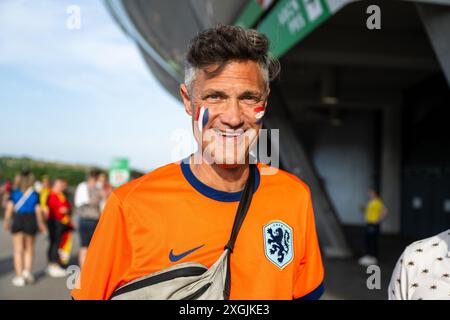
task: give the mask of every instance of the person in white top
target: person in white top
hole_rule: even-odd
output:
[[[76,189],[74,197],[74,203],[76,208],[82,207],[84,205],[89,204],[89,200],[88,183],[89,182],[85,181],[79,184]]]
[[[102,199],[102,193],[98,190],[97,185],[98,178],[101,172],[99,169],[92,169],[88,174],[87,180],[79,184],[76,189],[74,197],[75,212],[78,216],[78,228],[80,235],[79,263],[80,267],[84,264],[88,246],[94,232],[100,216],[100,202]]]
[[[397,263],[392,275],[388,291],[389,300],[450,300],[450,228],[438,235],[419,241],[413,243],[406,248]]]

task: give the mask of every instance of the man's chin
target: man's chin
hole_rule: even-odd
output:
[[[245,155],[244,156],[240,156],[220,157],[214,157],[214,163],[218,166],[222,168],[230,168],[228,169],[235,168],[247,164],[248,162]]]
[[[217,164],[218,167],[225,169],[231,169],[236,168],[242,165],[243,164]]]

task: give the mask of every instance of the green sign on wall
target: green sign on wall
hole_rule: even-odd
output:
[[[328,18],[331,14],[327,4],[325,0],[280,0],[263,21],[258,25],[257,29],[261,32],[265,33],[269,38],[271,42],[271,51],[274,56],[279,57],[283,55],[288,50],[302,39],[314,29]]]
[[[274,0],[250,0],[240,15],[235,22],[235,25],[242,26],[242,27],[251,28],[268,8],[270,7]]]
[[[129,181],[130,177],[130,171],[128,165],[128,159],[124,158],[114,158],[111,163],[111,165],[109,173],[109,178],[110,182],[113,187],[118,187],[123,184]]]

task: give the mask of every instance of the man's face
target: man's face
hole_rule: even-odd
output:
[[[67,185],[66,181],[61,179],[56,179],[58,180],[55,180],[53,189],[57,192],[64,192],[64,189],[65,191]]]
[[[48,177],[44,177],[42,181],[43,181],[43,186],[47,188],[48,187],[50,186],[50,181]]]
[[[192,91],[190,97],[185,86],[181,85],[181,91],[186,110],[192,117],[194,135],[204,155],[213,163],[231,165],[247,163],[249,149],[257,140],[262,123],[260,122],[265,110],[268,93],[265,89],[265,85],[260,66],[255,62],[249,61],[231,62],[225,65],[222,71],[213,77],[208,78],[203,71],[199,71],[192,87]],[[209,71],[214,70],[218,67],[214,65],[205,69]]]
[[[93,187],[95,186],[97,181],[97,177],[93,176],[89,176],[87,180],[87,182],[88,186]]]
[[[97,183],[102,184],[104,184],[106,181],[106,174],[103,173],[99,175],[97,181]]]

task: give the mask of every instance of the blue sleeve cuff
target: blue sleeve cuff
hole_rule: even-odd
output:
[[[325,290],[323,282],[322,282],[318,287],[309,293],[301,297],[294,299],[297,300],[317,300],[321,297]]]

